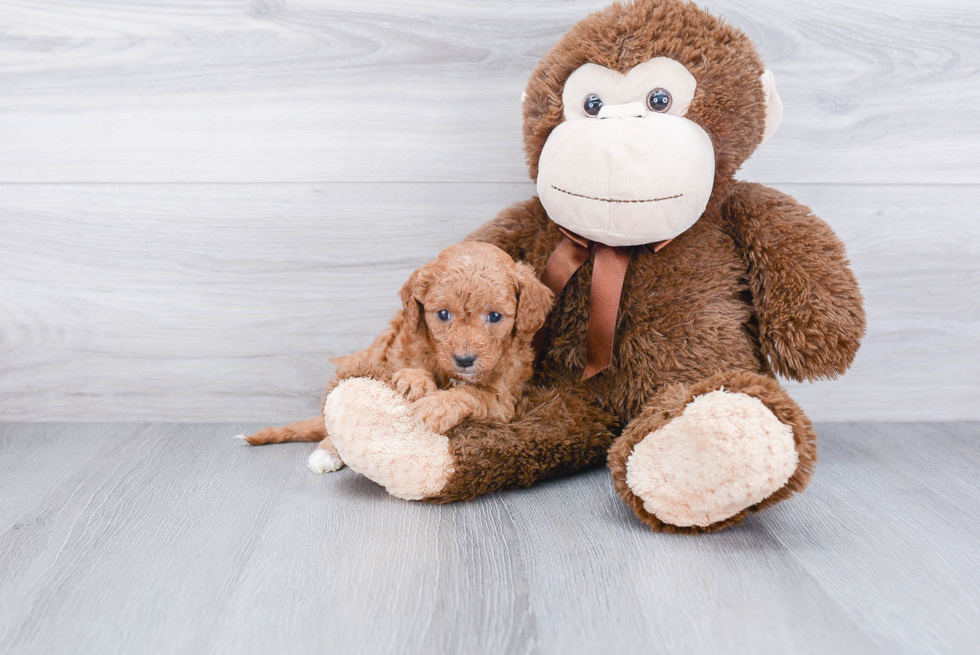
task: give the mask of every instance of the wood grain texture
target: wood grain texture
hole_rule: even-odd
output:
[[[615,495],[605,469],[447,507],[400,502],[349,470],[316,477],[303,466],[310,444],[247,448],[227,438],[246,425],[12,424],[0,426],[0,479],[5,499],[0,510],[0,652],[24,655],[59,653],[268,653],[272,652],[471,653],[779,653],[970,653],[980,635],[980,559],[976,484],[978,424],[857,424],[820,425],[822,460],[808,492],[725,532],[698,536],[654,534],[637,522]]]
[[[216,420],[288,421],[318,412],[321,390],[333,369],[327,358],[366,347],[398,307],[397,290],[413,269],[512,202],[532,194],[531,185],[341,185],[7,186],[0,198],[0,215],[5,216],[0,246],[0,416],[10,420],[102,419],[171,421]],[[876,187],[785,185],[780,189],[795,196],[831,223],[844,239],[866,298],[871,330],[852,369],[841,380],[789,387],[807,411],[818,420],[980,419],[980,390],[974,380],[980,364],[980,230],[974,216],[980,201],[980,187]]]
[[[524,182],[527,178],[520,142],[520,93],[537,61],[569,26],[607,1],[430,0],[426,2],[276,1],[199,2],[188,0],[98,3],[57,0],[8,0],[0,3],[0,44],[0,182],[286,182],[387,181]],[[748,33],[777,77],[786,112],[781,132],[746,166],[751,176],[777,183],[975,183],[980,175],[980,130],[974,116],[980,97],[980,18],[974,1],[812,0],[774,3],[769,0],[718,0],[706,6]]]

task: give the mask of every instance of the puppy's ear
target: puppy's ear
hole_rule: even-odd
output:
[[[517,288],[517,307],[515,328],[519,338],[526,339],[531,339],[540,328],[544,325],[553,303],[553,293],[537,277],[532,267],[524,262],[518,262],[516,266]]]
[[[420,331],[425,328],[423,300],[428,286],[425,275],[424,266],[412,273],[401,289],[399,294],[403,307],[403,314],[406,324],[416,331]]]

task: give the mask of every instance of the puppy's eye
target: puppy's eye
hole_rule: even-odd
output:
[[[495,312],[489,312],[487,318],[490,323],[497,323],[501,321],[503,317],[501,313]]]
[[[595,94],[590,94],[585,98],[583,106],[585,113],[589,116],[593,117],[597,116],[603,104],[601,98]]]
[[[672,104],[672,96],[665,88],[656,88],[647,95],[647,105],[650,110],[654,112],[661,113],[668,111]]]
[[[436,316],[440,321],[444,322],[449,321],[451,316],[448,310],[443,309],[436,312]]]

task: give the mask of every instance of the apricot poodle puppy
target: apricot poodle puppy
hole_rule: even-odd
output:
[[[437,433],[444,433],[466,418],[482,421],[510,422],[524,383],[531,377],[534,355],[532,343],[535,333],[543,326],[554,299],[551,291],[538,280],[531,266],[515,262],[503,250],[484,242],[464,242],[445,249],[438,257],[413,273],[401,289],[402,308],[368,348],[355,354],[330,360],[339,365],[327,391],[332,390],[341,380],[352,377],[371,377],[384,380],[410,401],[413,417]],[[238,436],[253,445],[298,441],[321,441],[317,449],[309,458],[309,467],[317,473],[340,469],[344,464],[329,439],[322,415],[287,426],[266,428],[254,434]]]

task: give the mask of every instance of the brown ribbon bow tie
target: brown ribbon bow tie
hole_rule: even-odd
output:
[[[586,342],[587,352],[586,365],[582,377],[583,381],[592,377],[610,365],[614,346],[616,323],[625,275],[630,260],[636,248],[646,248],[657,253],[673,239],[640,246],[614,247],[591,241],[560,227],[564,237],[549,258],[541,279],[544,284],[550,288],[557,298],[577,270],[594,254],[593,275],[591,284],[589,317]]]

